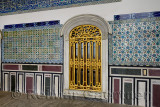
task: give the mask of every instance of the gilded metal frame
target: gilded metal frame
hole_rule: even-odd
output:
[[[97,27],[93,25],[81,25],[74,28],[70,31],[69,38],[69,88],[75,90],[80,90],[97,91],[101,91],[101,79],[102,75],[101,70],[102,72],[101,65],[101,43],[102,39],[101,34],[101,30]]]

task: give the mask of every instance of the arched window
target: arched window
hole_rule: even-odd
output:
[[[76,96],[84,97],[84,93],[88,91],[92,91],[92,92],[95,96],[93,97],[105,99],[105,96],[107,96],[108,90],[108,79],[109,81],[108,74],[108,35],[112,33],[112,31],[109,25],[109,23],[102,18],[96,15],[88,14],[84,14],[73,17],[66,21],[61,30],[61,36],[64,36],[64,73],[63,71],[64,78],[63,95],[71,96],[75,95]],[[85,97],[91,98],[90,94],[86,94]]]
[[[69,88],[72,89],[80,90],[84,90],[101,91],[101,38],[101,32],[99,28],[93,25],[79,25],[71,30],[69,36]]]

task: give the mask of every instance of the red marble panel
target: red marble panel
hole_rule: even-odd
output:
[[[43,64],[42,69],[42,71],[48,71],[61,72],[61,66],[44,66]]]
[[[29,93],[33,93],[33,77],[26,77],[26,92]]]
[[[153,106],[156,107],[160,107],[160,85],[153,85]]]
[[[160,76],[160,68],[159,70],[151,69],[149,71],[149,76]]]
[[[120,91],[119,87],[120,83],[119,85],[119,79],[114,79],[114,94],[113,92],[114,103],[119,104],[119,97]]]
[[[19,70],[19,65],[3,65],[3,69],[6,70]]]

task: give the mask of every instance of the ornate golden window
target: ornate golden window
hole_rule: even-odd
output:
[[[82,90],[97,91],[101,91],[101,33],[100,29],[93,25],[81,25],[72,29],[69,36],[69,88],[71,89]]]

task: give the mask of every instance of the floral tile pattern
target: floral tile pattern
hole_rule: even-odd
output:
[[[55,9],[71,7],[87,5],[89,5],[100,4],[105,3],[118,2],[122,0],[0,0],[0,15],[10,14],[26,12],[35,11],[44,10]]]
[[[60,37],[60,30],[62,25],[51,25],[49,26],[29,27],[21,28],[5,29],[3,30],[2,49],[2,62],[7,63],[50,63],[63,63],[63,39],[64,38]]]
[[[160,21],[158,17],[155,21],[155,18],[150,18],[145,21],[143,20],[131,20],[127,22],[128,21],[118,21],[110,22],[113,30],[113,35],[110,35],[109,38],[109,64],[112,65],[136,65],[145,66],[149,65],[154,66],[159,66],[160,64]]]

